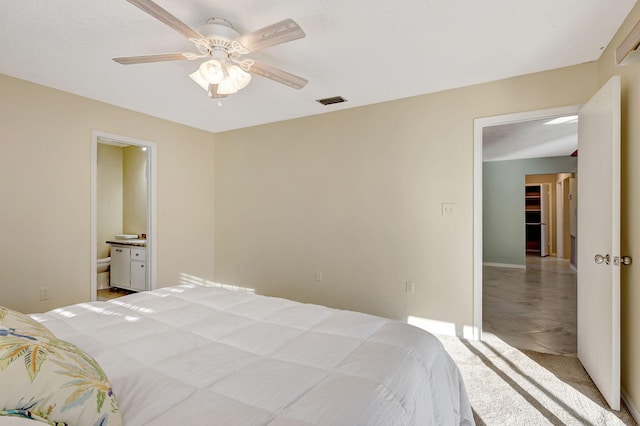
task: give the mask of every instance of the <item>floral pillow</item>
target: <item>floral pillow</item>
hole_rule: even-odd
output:
[[[12,329],[19,330],[33,336],[45,338],[56,338],[44,325],[33,319],[19,312],[0,306],[0,330],[5,329],[3,330]],[[7,333],[3,333],[0,331],[1,335],[7,335]]]
[[[26,315],[0,306],[0,415],[8,415],[31,418],[55,425],[83,425],[118,426],[123,424],[118,406],[109,381],[104,372],[93,358],[71,343],[58,339],[44,326]]]

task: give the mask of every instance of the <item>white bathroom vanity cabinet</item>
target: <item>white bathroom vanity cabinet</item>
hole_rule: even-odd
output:
[[[145,291],[147,278],[146,270],[146,247],[136,247],[110,243],[112,244],[111,253],[111,273],[110,286],[136,291]]]

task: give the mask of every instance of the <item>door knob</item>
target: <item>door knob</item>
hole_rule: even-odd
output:
[[[600,264],[604,263],[608,265],[610,262],[610,255],[608,254],[605,256],[598,254],[596,256],[595,254],[594,260],[596,264]]]

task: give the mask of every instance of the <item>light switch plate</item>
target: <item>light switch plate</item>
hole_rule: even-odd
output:
[[[442,215],[445,216],[456,216],[457,212],[457,207],[455,203],[443,203],[442,206]]]

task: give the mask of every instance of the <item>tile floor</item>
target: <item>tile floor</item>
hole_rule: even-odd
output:
[[[526,269],[485,266],[483,270],[483,331],[495,334],[511,345],[517,348],[552,354],[575,354],[577,350],[576,323],[576,274],[567,260],[550,257],[527,256],[527,265]]]

